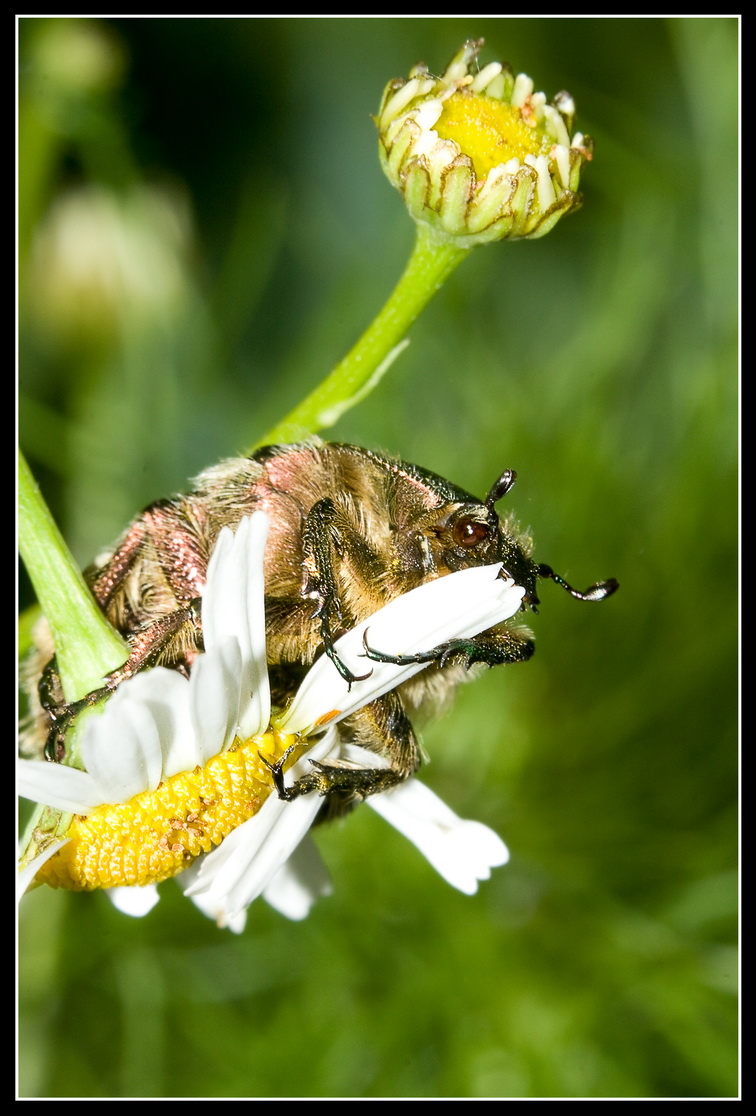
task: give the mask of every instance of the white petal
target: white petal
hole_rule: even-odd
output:
[[[433,83],[419,77],[415,77],[406,82],[388,101],[381,118],[381,129],[385,128],[385,123],[399,115],[414,98],[428,91],[433,87]]]
[[[565,188],[569,188],[570,172],[570,162],[568,146],[557,144],[554,147],[554,156],[562,183]]]
[[[315,901],[332,893],[331,880],[314,842],[306,837],[272,878],[262,895],[268,904],[289,919],[299,921],[306,917]]]
[[[236,566],[232,554],[234,539],[233,531],[228,527],[224,527],[219,534],[209,561],[206,582],[202,597],[203,641],[208,651],[233,632],[233,603],[228,600],[228,593],[231,569]],[[224,576],[216,576],[219,566]]]
[[[124,803],[141,791],[155,789],[160,781],[162,772],[162,755],[158,730],[154,717],[139,695],[162,683],[163,668],[157,668],[125,682],[108,701],[102,714],[90,716],[85,724],[81,749],[84,765],[102,793],[101,802]]]
[[[358,745],[350,743],[341,745],[340,754],[340,759],[356,767],[371,769],[389,768],[392,762],[385,756]]]
[[[545,104],[543,108],[545,118],[549,126],[551,132],[558,144],[564,145],[565,149],[569,148],[570,144],[570,137],[563,117],[560,111],[551,105]]]
[[[233,917],[229,917],[223,903],[217,904],[213,897],[205,894],[189,896],[194,905],[207,917],[214,921],[219,928],[228,929],[237,934],[244,930],[246,923],[246,909]],[[179,878],[179,882],[184,880],[185,873]],[[196,866],[192,865],[187,871],[191,871]]]
[[[191,898],[202,898],[214,911],[221,912],[226,920],[234,918],[261,894],[310,828],[321,805],[318,795],[305,795],[288,804],[271,795],[255,816],[233,831],[219,847],[204,857],[195,882],[184,892]]]
[[[55,841],[42,853],[29,862],[25,867],[18,872],[17,877],[17,894],[19,901],[30,886],[40,868],[49,859],[61,848],[68,843],[69,838],[64,838]]]
[[[330,659],[323,654],[307,674],[290,708],[280,721],[281,726],[292,732],[310,731],[328,713],[335,712],[334,723],[395,687],[426,667],[428,663],[415,663],[403,666],[372,661],[365,656],[363,637],[366,633],[371,648],[395,655],[409,655],[430,650],[448,640],[471,637],[511,617],[520,609],[525,590],[511,579],[500,577],[501,563],[491,566],[471,568],[439,578],[395,599],[337,641],[335,647],[338,657],[357,676],[369,673],[368,679],[347,685]]]
[[[490,878],[490,869],[507,863],[509,856],[506,846],[496,833],[481,823],[461,819],[427,787],[413,778],[399,787],[367,799],[368,804],[387,821],[412,842],[446,881],[465,894],[473,894],[477,891],[478,881]]]
[[[423,131],[433,129],[442,114],[443,108],[443,104],[441,100],[437,99],[428,99],[419,105],[414,114],[414,118],[419,126]]]
[[[472,91],[478,93],[486,90],[491,81],[501,73],[503,68],[501,63],[493,61],[480,70],[473,80],[470,87]]]
[[[322,804],[320,796],[311,793],[286,803],[272,793],[257,814],[227,836],[220,846],[204,856],[197,872],[188,878],[189,885],[184,893],[226,921],[236,918],[247,906],[265,890],[309,830]],[[308,759],[324,760],[338,755],[333,734],[328,733],[306,753]],[[303,760],[291,772],[293,779],[303,770]],[[177,880],[182,886],[185,873]]]
[[[128,687],[128,696],[131,701],[138,701],[149,711],[157,731],[161,755],[161,765],[160,780],[182,771],[193,769],[201,760],[189,714],[190,681],[177,672],[160,667],[143,672],[122,685]]]
[[[511,104],[516,106],[521,107],[529,97],[533,94],[534,88],[534,82],[528,75],[521,73],[516,76],[511,97]]]
[[[67,812],[77,814],[87,814],[104,802],[100,789],[88,773],[59,764],[20,759],[18,763],[18,793],[24,798]]]
[[[134,917],[142,917],[150,912],[159,900],[158,888],[154,883],[141,886],[117,887],[108,889],[106,893],[111,902],[120,912]]]
[[[265,608],[264,555],[268,529],[268,517],[261,512],[253,516],[249,522],[248,558],[246,570],[245,590],[246,629],[248,633],[248,648],[241,644],[245,667],[241,677],[242,703],[240,714],[240,734],[243,740],[266,730],[270,720],[270,693],[268,676],[265,633]]]
[[[200,756],[199,763],[204,764],[233,741],[238,723],[241,698],[240,682],[241,666],[241,652],[237,638],[232,636],[215,645],[212,650],[197,658],[193,666],[190,682],[190,714]]]
[[[264,554],[268,528],[268,517],[261,512],[242,520],[233,536],[227,527],[221,532],[209,564],[202,609],[205,646],[210,651],[231,636],[237,637],[241,651],[242,667],[239,683],[243,699],[240,710],[240,731],[245,738],[263,731],[267,727],[270,714],[270,700],[266,661],[264,595]]]

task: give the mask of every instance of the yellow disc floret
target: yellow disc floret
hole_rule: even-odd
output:
[[[441,138],[455,141],[463,152],[470,156],[478,179],[484,179],[493,168],[516,158],[522,163],[527,155],[537,156],[549,147],[539,129],[525,122],[521,108],[496,98],[461,90],[454,93],[444,101],[443,110],[434,128]]]
[[[155,883],[178,874],[202,853],[209,851],[240,825],[256,814],[273,788],[271,772],[261,756],[274,763],[296,740],[294,736],[270,732],[235,744],[228,750],[212,758],[206,765],[168,777],[153,791],[142,792],[124,804],[102,805],[87,816],[75,816],[67,832],[68,842],[40,868],[35,880],[52,886],[83,890]],[[299,757],[300,749],[293,750],[291,763]]]

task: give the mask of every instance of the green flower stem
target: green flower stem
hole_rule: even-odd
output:
[[[294,442],[331,425],[349,408],[364,397],[375,385],[396,356],[407,331],[419,314],[455,268],[469,253],[470,249],[436,239],[426,226],[418,224],[415,244],[403,274],[386,304],[352,349],[314,391],[268,432],[256,445]]]
[[[121,665],[128,658],[128,646],[108,623],[93,598],[45,503],[23,455],[19,452],[18,486],[19,490],[19,538],[21,554],[50,627],[56,650],[58,669],[66,701],[75,701],[101,685],[103,676]]]

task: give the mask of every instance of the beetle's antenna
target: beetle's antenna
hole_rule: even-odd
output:
[[[591,586],[583,592],[578,591],[571,587],[565,580],[555,573],[551,567],[542,563],[538,568],[538,573],[540,577],[552,579],[575,598],[579,600],[590,601],[600,601],[612,595],[619,587],[618,581],[613,578],[598,582]]]
[[[511,490],[517,478],[517,472],[511,469],[507,469],[501,475],[490,489],[484,503],[487,508],[492,509],[494,504]]]

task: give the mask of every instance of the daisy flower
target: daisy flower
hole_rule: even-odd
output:
[[[543,92],[536,92],[531,78],[495,61],[479,69],[477,59],[483,39],[467,41],[452,59],[441,77],[432,76],[422,62],[411,70],[408,79],[396,79],[387,85],[376,120],[379,131],[381,163],[390,181],[401,192],[414,220],[429,228],[439,240],[452,242],[464,248],[501,239],[542,237],[562,216],[580,205],[578,186],[583,163],[591,159],[591,140],[580,133],[570,134],[575,108],[571,95],[561,91],[550,103]]]
[[[157,900],[156,883],[173,876],[201,911],[237,931],[243,928],[247,906],[260,895],[290,918],[304,918],[314,900],[330,890],[327,874],[307,836],[323,800],[313,793],[285,802],[274,791],[270,765],[286,756],[288,782],[307,772],[310,761],[374,767],[386,761],[339,738],[337,723],[425,668],[426,663],[395,664],[371,661],[369,675],[349,685],[325,654],[309,671],[289,709],[272,711],[265,650],[263,562],[268,521],[261,512],[220,534],[210,562],[202,606],[205,652],[195,660],[190,678],[160,667],[144,671],[123,683],[100,712],[94,711],[83,727],[81,750],[85,771],[54,763],[20,760],[19,785],[21,795],[65,813],[54,835],[36,831],[21,859],[20,889],[42,883],[79,890],[106,888],[122,911],[143,915]],[[336,642],[337,656],[356,674],[367,674],[363,640],[369,628],[371,645],[394,655],[413,655],[451,639],[471,637],[516,614],[525,592],[498,564],[452,573],[394,600]],[[426,787],[415,779],[365,800],[411,840],[450,884],[469,894],[509,857],[503,842],[485,825],[460,819]]]

